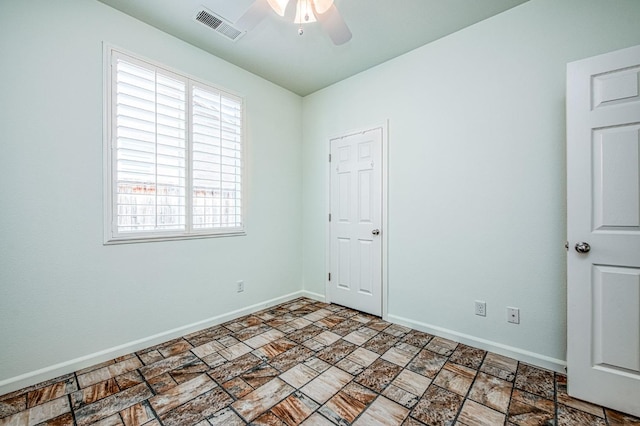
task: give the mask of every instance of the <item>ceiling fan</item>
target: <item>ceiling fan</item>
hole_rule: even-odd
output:
[[[339,12],[334,4],[334,0],[255,0],[244,15],[237,21],[235,25],[244,30],[250,30],[258,24],[272,10],[287,20],[299,24],[298,33],[301,36],[304,32],[302,25],[308,23],[318,21],[332,40],[335,45],[341,45],[347,42],[352,38],[352,34]]]

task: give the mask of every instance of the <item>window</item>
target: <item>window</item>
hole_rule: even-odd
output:
[[[107,126],[106,157],[107,187],[105,193],[107,214],[105,234],[105,242],[126,242],[239,234],[243,234],[243,99],[146,61],[136,58],[113,49],[109,49],[107,80]]]

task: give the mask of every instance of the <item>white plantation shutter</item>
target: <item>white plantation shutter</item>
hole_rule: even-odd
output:
[[[166,229],[185,230],[186,140],[186,82],[172,76],[162,74],[156,69],[143,68],[119,57],[116,63],[116,197],[118,233]]]
[[[139,240],[239,233],[243,231],[242,200],[243,103],[241,98],[122,53],[112,50],[109,110],[111,136],[109,140],[109,181],[111,185],[110,220],[111,233],[106,238],[108,242],[123,240]]]
[[[241,209],[241,193],[242,160],[241,131],[242,127],[241,114],[241,102],[237,98],[199,86],[194,85],[192,94],[193,104],[193,224],[194,228],[233,228],[242,226]]]

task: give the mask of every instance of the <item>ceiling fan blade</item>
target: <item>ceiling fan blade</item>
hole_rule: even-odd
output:
[[[239,19],[234,25],[240,29],[247,31],[253,29],[258,23],[262,21],[269,11],[270,7],[267,0],[255,0],[253,4],[249,8]]]
[[[323,14],[316,14],[318,20],[324,29],[329,35],[335,45],[341,45],[347,42],[352,38],[352,34],[336,7],[333,3]]]
[[[296,10],[298,2],[298,0],[289,0],[285,7],[284,16],[287,22],[292,22],[295,20],[296,14]]]

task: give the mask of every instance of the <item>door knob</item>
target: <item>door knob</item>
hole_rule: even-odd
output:
[[[589,252],[591,248],[589,244],[586,242],[579,242],[581,243],[576,243],[575,248],[575,250],[579,253],[587,253]]]
[[[380,230],[378,229],[374,229],[373,231],[372,229],[372,234],[374,235],[378,235],[380,234]]]

